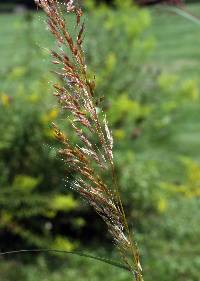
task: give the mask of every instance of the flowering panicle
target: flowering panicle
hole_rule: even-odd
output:
[[[59,150],[59,153],[71,169],[75,172],[77,176],[74,182],[74,187],[82,197],[86,199],[89,203],[102,218],[105,222],[124,261],[127,265],[130,271],[134,273],[135,280],[142,281],[142,272],[139,260],[139,256],[137,248],[130,235],[115,179],[113,157],[113,139],[105,116],[102,111],[97,110],[96,105],[97,101],[94,94],[95,86],[95,79],[90,80],[88,76],[84,53],[82,46],[85,27],[82,17],[83,13],[80,7],[72,0],[65,0],[64,5],[60,5],[57,0],[36,0],[36,4],[42,8],[46,14],[48,27],[58,43],[58,51],[51,50],[52,62],[58,68],[55,72],[62,81],[62,83],[53,85],[55,90],[55,95],[58,99],[60,106],[71,115],[70,119],[73,131],[77,136],[81,142],[81,146],[72,143],[58,127],[54,123],[53,125],[56,138],[63,144],[63,148]],[[76,24],[75,29],[76,36],[75,40],[69,31],[68,24],[63,15],[63,7],[69,13],[74,13],[76,17]],[[110,172],[114,184],[110,187],[103,181],[102,174],[105,171]],[[94,169],[94,164],[97,165],[98,169]]]

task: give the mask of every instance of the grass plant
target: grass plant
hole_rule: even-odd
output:
[[[142,281],[142,270],[139,256],[139,252],[130,232],[121,200],[115,174],[115,168],[113,158],[113,138],[105,115],[100,107],[99,100],[95,96],[95,76],[92,80],[88,75],[87,66],[85,60],[84,51],[82,47],[84,36],[85,25],[82,19],[83,12],[79,5],[73,1],[65,1],[63,7],[55,0],[35,0],[36,4],[43,9],[47,16],[47,22],[48,28],[54,37],[57,43],[57,48],[51,51],[51,55],[53,59],[52,63],[58,67],[55,72],[58,76],[61,82],[53,85],[55,90],[54,94],[58,99],[60,106],[68,115],[68,121],[71,123],[72,131],[78,138],[81,143],[81,147],[54,124],[53,128],[56,137],[63,147],[58,151],[61,157],[67,165],[73,176],[73,180],[70,179],[69,184],[89,203],[105,222],[116,246],[123,260],[133,275],[136,281]],[[75,28],[72,34],[65,18],[65,12],[75,14],[76,20]],[[103,174],[108,174],[112,180],[112,186],[108,185],[104,180]]]

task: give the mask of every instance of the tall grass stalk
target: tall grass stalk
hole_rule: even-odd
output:
[[[62,82],[54,85],[55,93],[61,108],[68,113],[73,133],[77,136],[81,144],[73,143],[68,136],[53,123],[53,127],[56,137],[63,147],[58,151],[62,158],[76,177],[73,182],[73,188],[89,203],[105,222],[116,246],[124,262],[129,269],[136,281],[142,281],[142,270],[140,262],[139,252],[136,244],[129,229],[118,188],[115,174],[115,170],[113,158],[113,138],[105,114],[97,106],[97,97],[95,97],[95,78],[90,79],[88,73],[83,49],[82,45],[84,36],[85,26],[83,19],[82,21],[83,12],[79,5],[72,0],[65,0],[64,5],[60,5],[57,0],[35,0],[36,4],[43,9],[46,14],[48,28],[53,35],[57,43],[58,48],[51,51],[52,63],[57,66],[56,73]],[[70,32],[69,24],[65,12],[75,15],[76,21],[74,31]],[[112,186],[103,180],[103,173],[109,174],[112,179]]]

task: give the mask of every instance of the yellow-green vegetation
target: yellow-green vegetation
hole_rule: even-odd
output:
[[[124,5],[119,1],[115,10],[103,6],[96,8],[91,0],[87,10],[85,49],[91,77],[96,73],[97,91],[101,103],[112,126],[117,174],[130,225],[134,226],[139,246],[142,250],[142,262],[144,266],[144,275],[146,281],[199,280],[200,273],[199,246],[198,238],[200,234],[199,220],[200,161],[199,151],[200,143],[199,107],[200,27],[186,20],[158,9],[144,10]],[[54,248],[66,250],[82,249],[87,252],[87,248],[101,256],[116,256],[107,245],[109,237],[103,238],[105,231],[99,220],[85,203],[78,199],[68,187],[73,175],[63,167],[63,163],[56,156],[57,145],[54,139],[50,123],[57,120],[61,127],[65,125],[65,115],[58,112],[49,82],[58,78],[49,73],[48,50],[54,43],[45,30],[43,13],[0,15],[1,56],[0,77],[0,171],[0,250],[27,248]],[[88,261],[82,258],[67,256],[40,257],[36,259],[28,255],[21,260],[20,256],[13,256],[10,261],[1,261],[0,274],[3,281],[19,280],[30,281],[47,280],[51,281],[72,280],[128,280],[128,273],[94,261]],[[193,12],[200,16],[200,4],[188,7]]]

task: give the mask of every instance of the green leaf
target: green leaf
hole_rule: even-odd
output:
[[[129,268],[126,266],[114,260],[112,260],[105,258],[93,256],[89,254],[81,253],[83,252],[73,251],[56,250],[52,249],[35,249],[27,250],[29,249],[25,249],[21,250],[16,250],[5,252],[0,253],[0,256],[15,254],[29,253],[38,252],[38,253],[45,252],[49,252],[60,253],[76,255],[81,256],[83,257],[92,259],[103,262],[116,267],[129,271]]]
[[[51,204],[52,209],[53,209],[57,211],[70,211],[76,209],[78,206],[78,201],[74,199],[71,195],[57,195],[52,199]]]
[[[13,187],[15,189],[23,191],[21,192],[26,192],[28,193],[35,189],[37,187],[41,180],[40,178],[36,178],[26,175],[18,175],[14,178]]]

